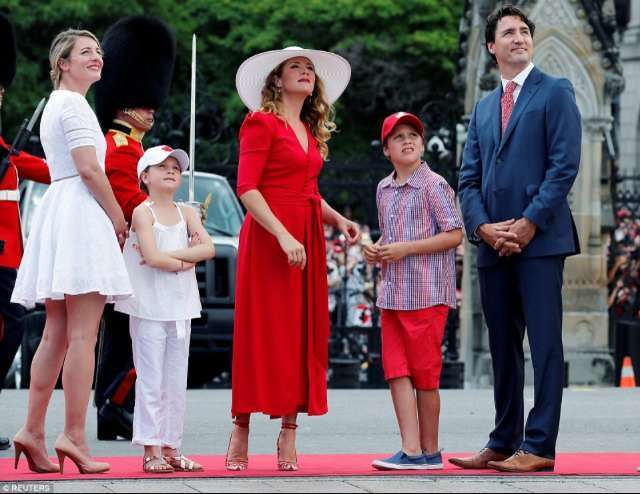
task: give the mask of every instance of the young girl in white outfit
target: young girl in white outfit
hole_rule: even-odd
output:
[[[168,473],[176,471],[201,471],[203,467],[180,454],[184,422],[191,319],[200,317],[201,306],[195,271],[195,263],[214,257],[213,242],[204,228],[198,212],[192,207],[175,203],[173,197],[180,184],[181,172],[189,167],[188,155],[183,150],[174,150],[167,146],[157,146],[147,150],[138,163],[138,176],[149,199],[134,209],[130,236],[125,245],[124,256],[135,294],[134,298],[116,303],[115,310],[129,314],[133,354],[137,374],[132,443],[144,446],[143,470],[148,473]]]

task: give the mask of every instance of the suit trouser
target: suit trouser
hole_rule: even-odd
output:
[[[17,275],[17,270],[10,268],[0,267],[0,313],[4,322],[4,334],[0,342],[0,389],[2,389],[5,379],[15,357],[17,351],[22,341],[24,330],[23,323],[24,309],[21,305],[11,303],[10,301]]]
[[[489,331],[489,340],[494,373],[495,427],[486,446],[503,454],[510,454],[519,449],[547,458],[554,458],[560,418],[564,379],[564,360],[562,338],[562,291],[564,256],[554,256],[528,259],[519,257],[505,258],[494,266],[478,268],[483,310]],[[523,341],[526,327],[528,336],[534,373],[534,408],[530,411],[524,431],[524,358]]]
[[[137,372],[132,444],[152,446],[165,446],[180,449],[182,442],[184,423],[191,321],[180,321],[186,326],[184,338],[178,338],[177,329],[178,321],[153,321],[130,316],[130,327],[134,361]]]

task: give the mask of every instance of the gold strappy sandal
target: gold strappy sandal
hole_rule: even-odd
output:
[[[277,451],[278,471],[291,472],[299,470],[299,467],[297,461],[297,453],[295,453],[295,458],[293,461],[281,459],[280,454],[280,446],[279,444],[282,432],[282,431],[286,429],[291,430],[296,430],[298,427],[298,425],[294,423],[282,423],[281,430],[277,440]]]
[[[247,470],[248,466],[248,456],[241,458],[229,458],[229,450],[231,445],[231,441],[233,436],[233,430],[229,440],[229,445],[227,450],[227,454],[225,458],[225,468],[230,471],[243,471]],[[232,422],[238,427],[244,429],[249,429],[249,421],[241,421],[237,419]]]
[[[157,474],[161,474],[174,473],[174,469],[163,457],[159,456],[152,456],[148,457],[143,457],[143,469],[144,473]]]
[[[165,461],[176,471],[181,472],[200,472],[204,471],[203,466],[198,463],[191,460],[186,457],[179,452],[178,456],[164,456]]]

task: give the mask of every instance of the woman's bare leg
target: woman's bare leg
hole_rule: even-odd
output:
[[[240,414],[235,417],[234,422],[238,423],[234,427],[231,437],[227,454],[227,458],[229,461],[248,458],[249,426],[251,414]]]
[[[67,332],[68,348],[62,375],[65,398],[65,433],[69,439],[86,453],[88,453],[85,436],[86,414],[92,386],[95,368],[95,349],[99,324],[104,308],[106,297],[97,293],[86,294],[66,297],[67,319]]]
[[[280,432],[278,444],[280,450],[279,459],[285,461],[292,462],[296,462],[296,432],[295,428],[291,429],[285,428],[285,424],[296,424],[297,418],[297,414],[285,416],[282,419],[282,424],[283,426]]]
[[[32,361],[31,368],[28,407],[28,411],[25,425],[16,435],[16,439],[36,446],[42,454],[42,458],[37,458],[36,463],[43,465],[42,459],[47,459],[45,440],[45,421],[47,409],[64,360],[67,347],[66,320],[66,307],[64,301],[49,300],[45,303],[46,311],[46,321],[43,335]],[[32,451],[32,455],[37,452]]]

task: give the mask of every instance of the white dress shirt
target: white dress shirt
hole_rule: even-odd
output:
[[[522,71],[518,74],[512,79],[517,85],[513,95],[515,105],[521,89],[530,73],[534,69],[534,65],[531,61],[530,64]],[[506,91],[506,87],[509,81],[501,77],[503,92]]]

